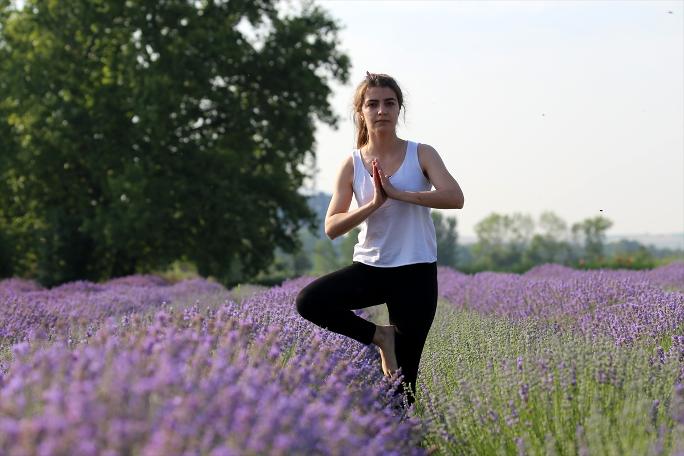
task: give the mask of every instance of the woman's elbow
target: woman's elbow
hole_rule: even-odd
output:
[[[333,227],[327,224],[326,224],[324,228],[324,231],[326,235],[330,240],[334,240],[335,238],[339,236],[339,235]]]
[[[464,196],[462,192],[458,192],[455,198],[454,204],[454,208],[457,209],[462,209],[464,206]]]

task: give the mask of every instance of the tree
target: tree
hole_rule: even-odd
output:
[[[514,270],[523,269],[523,255],[530,242],[534,229],[534,221],[530,216],[517,213],[509,216],[493,213],[481,221],[474,227],[478,240],[472,249],[475,257],[475,267],[479,269],[502,270]]]
[[[318,275],[324,274],[334,271],[338,266],[338,256],[334,246],[330,239],[321,239],[316,242],[313,257],[313,268],[312,273]]]
[[[546,239],[552,239],[556,241],[563,241],[567,239],[568,231],[567,223],[560,217],[551,211],[543,211],[540,216],[538,225]]]
[[[573,224],[571,230],[576,241],[583,244],[586,260],[590,262],[600,262],[603,257],[603,248],[605,241],[605,232],[614,224],[610,220],[602,216],[598,216],[593,218],[588,218],[578,223]]]
[[[535,234],[532,238],[524,254],[524,263],[526,268],[541,264],[547,263],[566,264],[570,262],[573,257],[572,247],[567,241],[560,241],[548,235]]]
[[[526,267],[530,267],[540,264],[549,263],[566,264],[572,259],[572,249],[570,245],[567,241],[568,234],[568,230],[566,222],[554,213],[550,211],[545,211],[540,216],[538,224],[542,232],[533,236],[524,254],[524,263]]]
[[[13,276],[12,261],[10,256],[11,252],[4,234],[0,229],[0,278],[9,277]]]
[[[270,263],[275,246],[291,252],[296,246],[297,230],[314,219],[298,190],[312,169],[315,120],[335,126],[336,119],[330,107],[331,82],[348,80],[349,59],[337,49],[337,24],[318,7],[310,5],[286,16],[272,0],[237,0],[228,2],[167,0],[50,2],[43,0],[26,0],[21,8],[7,0],[0,0],[0,231],[8,238],[16,272],[52,284],[79,278],[98,279],[161,268],[179,258],[196,264],[199,272],[232,283],[256,273]]]
[[[456,230],[457,222],[455,218],[443,216],[441,212],[432,211],[431,215],[435,227],[437,244],[437,264],[455,268],[457,263],[458,235]]]

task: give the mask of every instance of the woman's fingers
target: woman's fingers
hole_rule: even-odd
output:
[[[384,173],[378,162],[374,162],[374,174],[376,177],[378,182],[377,183],[381,189],[383,194],[388,197],[391,192],[393,192],[394,188],[388,178]]]
[[[374,181],[377,185],[381,185],[380,175],[379,174],[379,170],[375,161],[373,161],[372,165],[373,173],[373,177]]]
[[[379,163],[376,160],[375,164],[376,170],[377,168],[377,173],[379,176],[381,183],[382,183],[386,182],[388,178],[387,177],[381,167]]]
[[[380,195],[383,199],[387,196],[383,188],[382,183],[380,176],[380,172],[377,167],[375,159],[372,163],[373,179],[375,193]]]
[[[383,184],[387,181],[387,177],[384,173],[382,169],[378,163],[377,167],[380,180]]]

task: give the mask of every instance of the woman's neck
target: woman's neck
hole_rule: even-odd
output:
[[[368,142],[364,147],[365,150],[369,152],[374,156],[380,157],[393,155],[397,148],[404,141],[397,137],[396,132],[389,132],[385,134],[370,134]]]

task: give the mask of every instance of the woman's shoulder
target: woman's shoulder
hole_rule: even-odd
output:
[[[353,185],[354,175],[354,166],[352,157],[348,154],[341,162],[337,172],[336,183],[336,191],[340,191],[341,189],[350,187]]]
[[[434,147],[428,144],[418,142],[417,149],[419,154],[436,154],[437,152]]]
[[[354,160],[352,154],[348,154],[342,161],[339,168],[339,175],[342,176],[349,177],[353,178],[354,172]]]
[[[354,157],[352,154],[348,154],[342,161],[341,166],[346,169],[353,169],[354,163]]]
[[[424,164],[429,161],[439,157],[439,155],[435,148],[428,144],[418,143],[417,151],[418,159],[422,167],[424,168]]]

